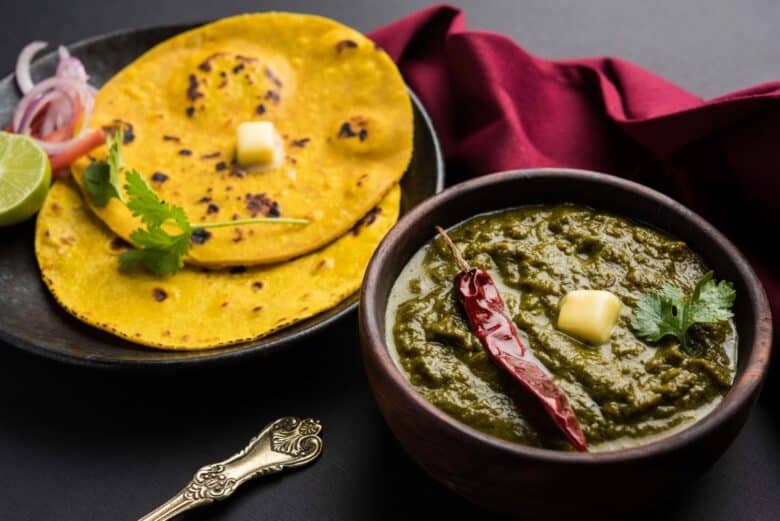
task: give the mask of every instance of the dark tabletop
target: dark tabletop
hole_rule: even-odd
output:
[[[325,453],[313,467],[242,487],[230,500],[183,517],[190,520],[319,520],[420,519],[486,519],[490,516],[434,483],[404,454],[379,415],[363,374],[356,331],[355,316],[284,353],[227,366],[152,372],[115,372],[65,366],[25,354],[0,343],[0,521],[52,520],[59,521],[134,520],[176,492],[200,465],[222,459],[244,445],[267,422],[279,416],[295,414],[319,417],[325,426]],[[504,32],[532,52],[553,58],[613,53],[663,75],[705,98],[777,78],[780,70],[780,3],[775,0],[685,0],[648,2],[643,0],[592,0],[482,1],[465,2],[470,27]],[[207,20],[257,8],[271,8],[321,13],[368,32],[425,4],[415,1],[280,1],[268,2],[191,0],[144,2],[109,0],[0,0],[0,76],[12,70],[18,50],[29,41],[69,42],[120,28]],[[676,499],[631,517],[640,520],[775,521],[780,518],[780,429],[777,366],[742,434],[706,476],[682,490]]]

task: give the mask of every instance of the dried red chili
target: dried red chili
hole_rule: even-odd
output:
[[[486,271],[468,265],[453,242],[441,227],[436,228],[447,243],[461,271],[455,278],[457,297],[465,312],[471,331],[477,336],[496,364],[508,372],[524,389],[532,394],[541,404],[547,413],[576,449],[580,451],[587,451],[584,435],[578,420],[565,395],[536,363],[526,357],[526,349],[506,311],[505,306],[495,283]]]

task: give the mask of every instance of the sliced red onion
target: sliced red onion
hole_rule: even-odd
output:
[[[23,48],[18,57],[15,71],[16,79],[19,88],[23,94],[27,94],[34,86],[30,73],[30,64],[34,56],[49,45],[45,42],[41,41],[34,41]]]
[[[74,115],[75,105],[72,99],[62,96],[52,101],[46,112],[40,128],[40,134],[44,136],[57,129],[66,125]],[[58,47],[58,63],[56,71],[56,77],[68,77],[86,82],[88,77],[81,61],[76,58],[71,56],[67,48],[62,45]]]
[[[85,125],[90,120],[94,106],[94,101],[87,88],[87,84],[71,78],[61,78],[53,77],[40,82],[25,96],[17,107],[13,121],[13,130],[18,133],[29,134],[31,124],[38,112],[57,97],[64,95],[70,97],[75,107],[74,97],[78,96],[84,110],[82,130],[79,135],[70,140],[61,142],[51,143],[39,140],[39,143],[48,154],[55,154],[68,149],[90,132]]]
[[[88,76],[82,62],[77,58],[70,56],[64,47],[59,47],[63,52],[59,53],[60,59],[56,71],[56,77],[68,77],[81,80],[85,82],[88,80]]]
[[[12,130],[17,133],[30,135],[32,131],[32,123],[41,116],[40,135],[44,136],[66,126],[76,115],[76,108],[79,103],[83,109],[81,130],[77,135],[65,141],[49,142],[37,139],[42,148],[51,156],[65,152],[79,145],[85,140],[90,138],[94,132],[86,127],[93,113],[96,89],[87,83],[88,76],[82,62],[71,55],[65,47],[58,47],[58,63],[55,76],[34,84],[30,76],[30,64],[35,54],[47,46],[46,42],[33,42],[25,47],[20,54],[17,62],[16,73],[17,82],[24,95],[13,114]]]
[[[69,97],[58,92],[59,96],[52,100],[44,115],[39,132],[41,136],[45,136],[50,133],[66,125],[74,115],[75,105],[74,101]]]
[[[36,140],[46,153],[51,156],[64,152],[73,147],[74,147],[83,141],[89,139],[91,135],[94,131],[85,127],[79,134],[70,140],[59,142],[49,142],[38,140]]]
[[[39,140],[38,141],[42,148],[50,155],[57,154],[69,149],[88,137],[94,131],[86,126],[86,122],[88,122],[91,117],[94,105],[91,98],[85,100],[83,95],[81,98],[84,108],[83,117],[83,123],[80,132],[71,139],[66,141],[56,142],[47,142]]]
[[[78,58],[71,56],[68,50],[63,46],[59,46],[58,51],[59,61],[56,72],[56,76],[66,78],[72,78],[83,82],[86,88],[86,97],[81,95],[82,106],[84,113],[84,126],[88,122],[94,107],[94,97],[97,91],[95,88],[87,84],[89,77],[82,62]],[[47,112],[47,116],[51,113],[54,120],[54,129],[60,128],[68,123],[73,116],[75,108],[75,103],[71,100],[61,99],[52,103],[52,104]]]
[[[62,91],[51,90],[36,99],[34,103],[33,102],[20,122],[20,126],[14,130],[20,134],[31,134],[32,130],[32,124],[41,110],[47,110],[46,105],[51,103],[64,95]]]
[[[59,78],[53,77],[44,80],[35,85],[20,101],[15,111],[13,119],[13,131],[19,133],[24,133],[24,127],[28,127],[34,118],[35,114],[45,105],[39,102],[43,95],[52,90],[61,91],[73,95],[79,88],[80,84],[77,80],[66,78]]]
[[[56,130],[56,123],[48,110],[44,115],[44,118],[40,126],[39,132],[40,136],[45,136]],[[58,98],[52,103],[58,103],[62,98]]]
[[[22,128],[28,124],[32,120],[34,116],[43,106],[39,97],[31,97],[25,96],[18,104],[12,120],[12,131],[18,133],[22,133]]]

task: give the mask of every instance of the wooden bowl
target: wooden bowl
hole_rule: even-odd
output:
[[[743,426],[768,369],[772,335],[771,314],[765,293],[750,265],[729,241],[699,216],[673,200],[649,188],[613,176],[578,170],[548,168],[498,173],[461,183],[426,201],[402,218],[375,252],[364,279],[359,308],[362,351],[368,379],[380,409],[395,436],[415,460],[436,480],[467,498],[490,509],[532,519],[603,518],[634,511],[685,487],[718,459]],[[385,340],[385,309],[391,287],[410,257],[435,235],[434,225],[448,227],[480,213],[527,204],[573,202],[609,211],[661,229],[686,242],[722,278],[733,282],[737,292],[735,319],[739,335],[738,368],[734,384],[717,408],[687,429],[656,442],[630,449],[601,453],[569,453],[524,446],[480,433],[442,412],[417,393],[390,357]]]

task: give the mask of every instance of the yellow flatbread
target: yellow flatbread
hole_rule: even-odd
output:
[[[186,262],[207,266],[252,265],[287,260],[315,250],[341,236],[382,199],[403,174],[412,155],[413,111],[402,77],[389,57],[359,32],[323,17],[288,13],[262,13],[227,18],[184,33],[159,44],[113,77],[97,94],[91,127],[124,128],[126,140],[123,150],[127,170],[136,169],[144,175],[163,200],[182,207],[192,222],[220,221],[269,215],[310,219],[310,225],[265,226],[250,239],[240,238],[230,229],[214,230],[211,239],[192,248]],[[234,164],[237,124],[255,120],[272,121],[284,141],[286,157],[279,169],[251,173]],[[93,208],[97,216],[125,240],[140,222],[115,198],[105,207]],[[106,157],[105,147],[73,165],[74,177],[80,185],[90,160]]]
[[[36,228],[35,251],[44,281],[58,302],[70,313],[84,322],[136,343],[167,349],[194,350],[239,343],[258,338],[333,307],[358,289],[366,266],[375,248],[397,219],[400,200],[400,190],[397,186],[350,231],[323,249],[290,261],[274,265],[216,271],[197,267],[186,267],[170,277],[158,277],[142,272],[127,272],[120,270],[117,257],[126,246],[89,211],[77,189],[71,181],[60,181],[53,185],[39,214]],[[268,225],[258,225],[253,228],[259,233]]]

